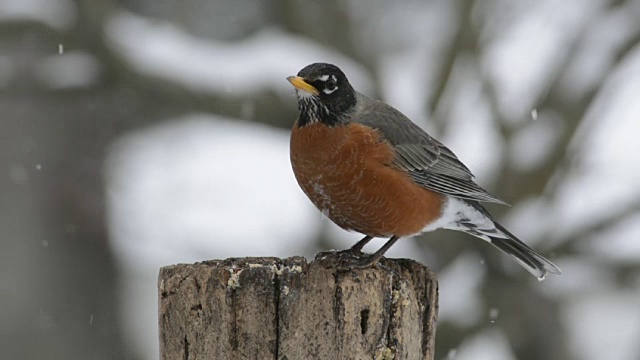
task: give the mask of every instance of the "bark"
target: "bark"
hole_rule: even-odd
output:
[[[281,258],[236,258],[170,266],[161,268],[159,278],[159,307],[160,351],[163,359],[433,359],[438,291],[437,279],[430,270],[415,261],[400,259],[383,259],[378,267],[345,271],[339,270],[337,257],[331,254],[309,263],[303,257]]]

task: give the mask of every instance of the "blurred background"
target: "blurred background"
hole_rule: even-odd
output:
[[[360,236],[339,230],[312,207],[295,182],[288,161],[289,129],[297,116],[296,95],[284,78],[312,62],[333,62],[342,68],[359,91],[392,104],[452,149],[474,172],[480,184],[512,205],[489,208],[513,232],[561,267],[564,275],[539,282],[512,261],[484,243],[464,234],[442,231],[400,241],[387,256],[409,257],[425,263],[439,275],[441,300],[436,346],[438,359],[538,360],[543,359],[640,359],[640,29],[640,0],[435,0],[431,1],[193,0],[0,0],[0,351],[5,359],[157,359],[156,279],[159,266],[234,256],[313,256],[318,250],[349,248]],[[367,249],[376,249],[384,240],[376,240]]]

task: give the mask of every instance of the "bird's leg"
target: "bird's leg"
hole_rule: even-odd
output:
[[[354,261],[349,261],[344,264],[344,267],[352,269],[355,268],[366,268],[371,266],[375,264],[384,254],[388,249],[396,243],[399,238],[398,236],[393,236],[378,250],[374,253],[370,255],[357,258],[354,259]],[[360,241],[353,246],[350,250],[357,246],[361,243],[366,244],[370,239],[365,238]]]
[[[337,254],[342,260],[342,261],[347,263],[356,262],[364,256],[362,249],[373,237],[367,235],[356,243],[351,248],[337,252]]]
[[[349,258],[359,259],[363,255],[362,248],[374,237],[370,236],[366,236],[360,240],[350,248],[345,250],[337,251],[336,250],[324,251],[317,254],[315,258],[320,259],[324,257],[332,255],[334,256],[338,256],[344,259]]]
[[[363,239],[360,240],[349,249],[347,251],[358,255],[362,254],[362,250],[365,245],[374,237],[366,235]]]

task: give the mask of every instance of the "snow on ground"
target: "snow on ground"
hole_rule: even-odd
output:
[[[372,93],[373,84],[363,68],[345,56],[334,50],[329,49],[301,36],[285,33],[275,29],[263,29],[247,39],[233,43],[227,43],[195,38],[171,23],[148,19],[125,12],[119,12],[108,22],[106,29],[107,39],[114,50],[138,72],[182,85],[196,91],[242,96],[266,90],[273,90],[280,94],[290,94],[292,87],[284,80],[287,76],[294,75],[306,65],[316,62],[329,62],[335,64],[348,74],[350,82],[363,93]]]

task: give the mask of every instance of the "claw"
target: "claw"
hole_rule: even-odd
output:
[[[344,270],[362,269],[371,267],[377,264],[377,260],[370,255],[365,255],[360,252],[363,256],[361,256],[345,251],[345,253],[341,254],[340,261],[339,269]]]

